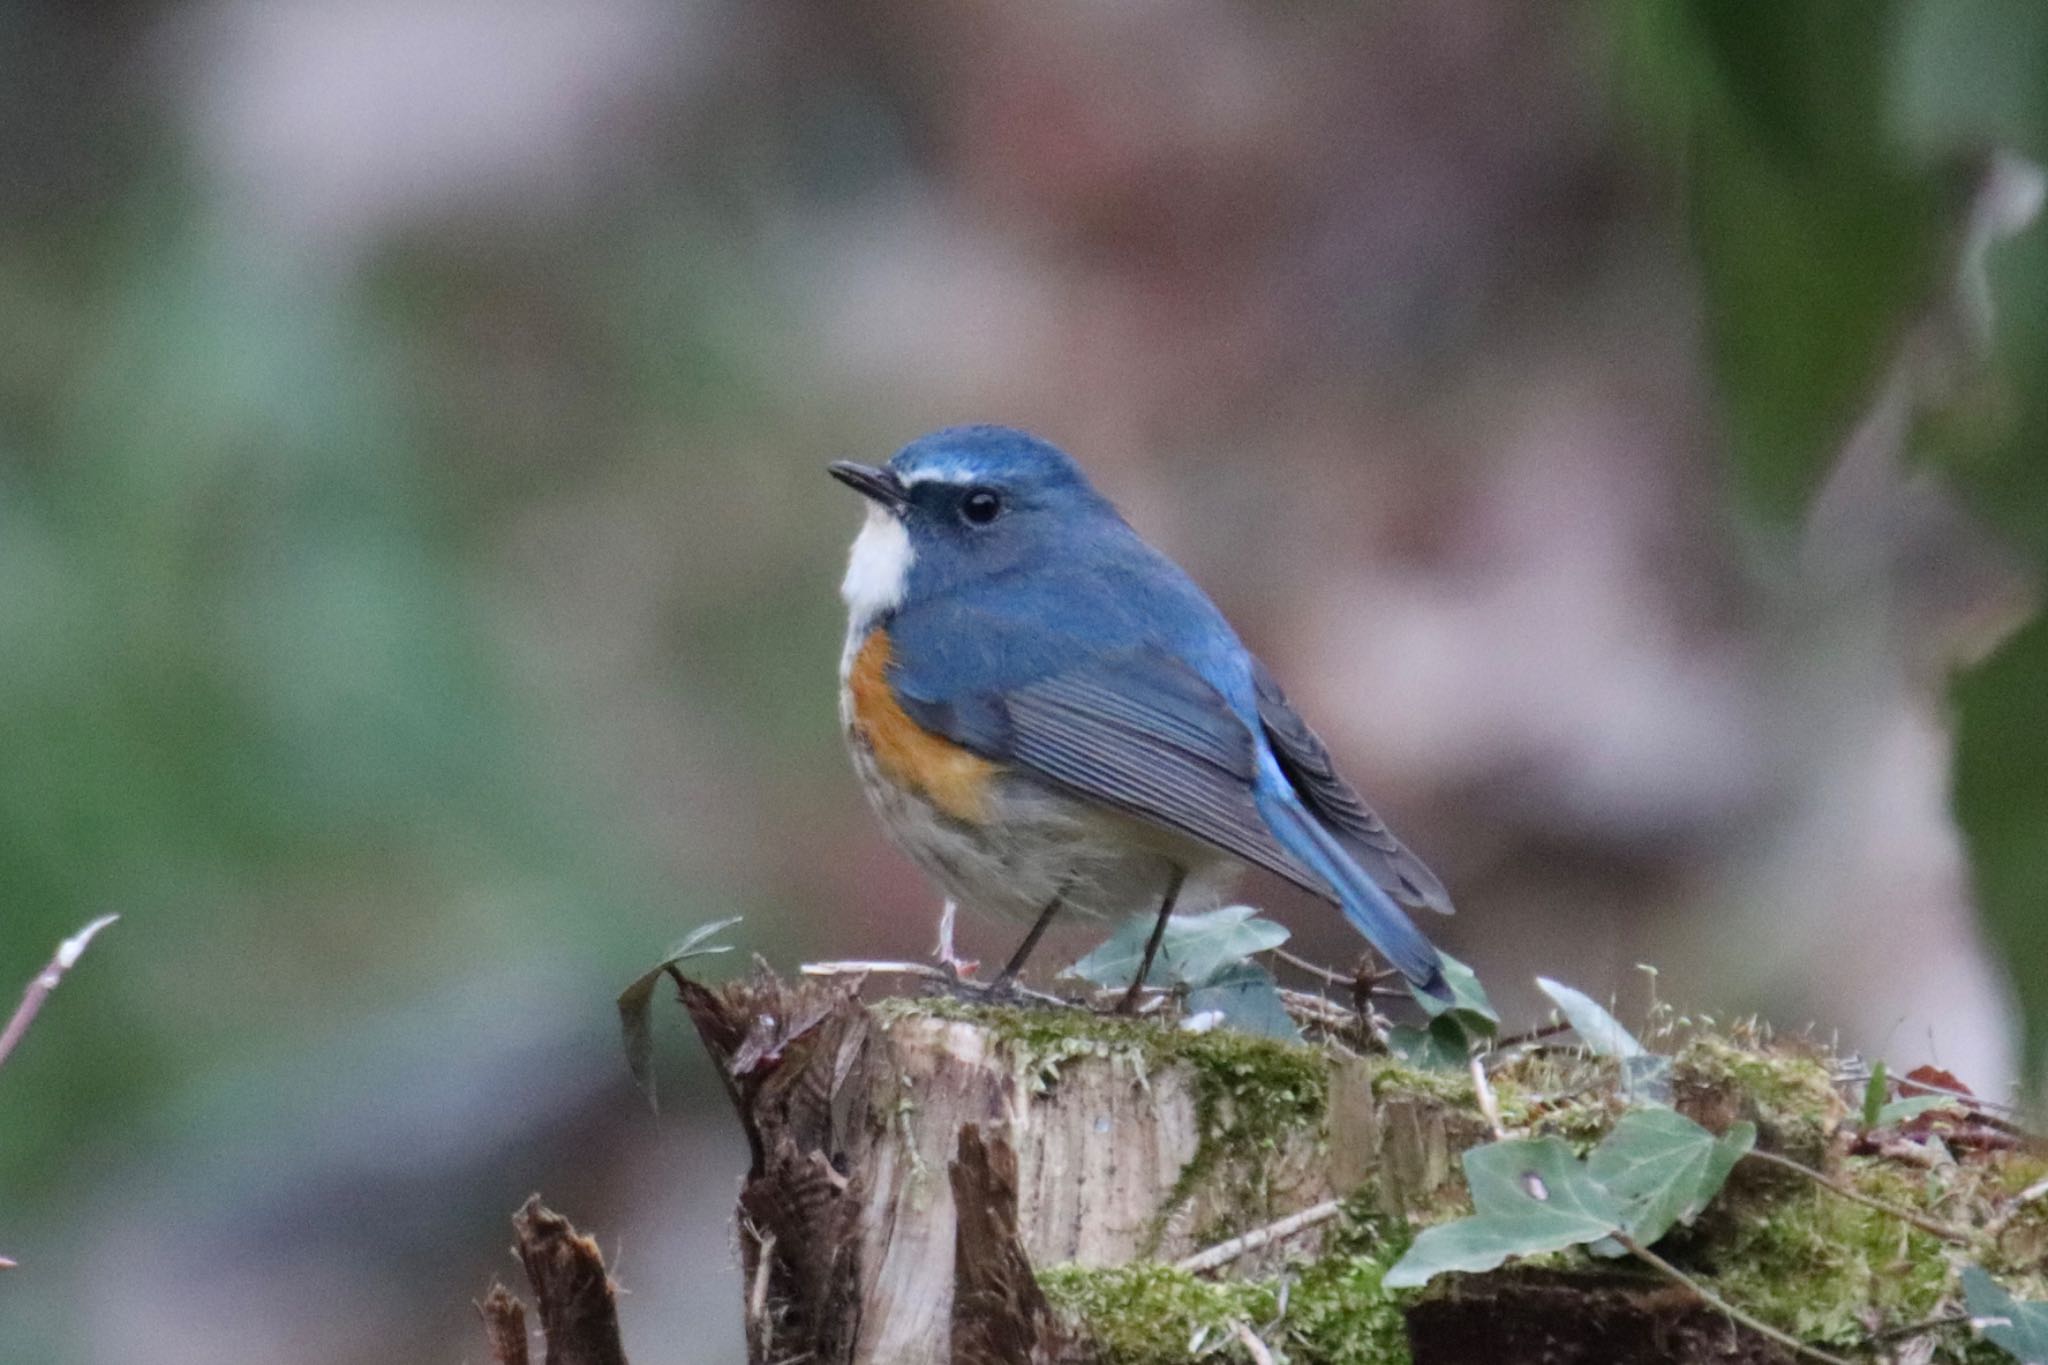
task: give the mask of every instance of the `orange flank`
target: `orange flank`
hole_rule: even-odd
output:
[[[920,727],[898,704],[886,676],[892,651],[886,630],[878,627],[867,636],[847,676],[854,728],[870,752],[879,770],[888,778],[923,795],[944,814],[956,820],[978,824],[986,821],[987,786],[998,765]]]

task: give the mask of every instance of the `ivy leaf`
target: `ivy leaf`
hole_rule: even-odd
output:
[[[1871,1126],[1882,1127],[1904,1122],[1931,1110],[1945,1108],[1960,1112],[1963,1108],[1962,1102],[1950,1096],[1922,1095],[1902,1099],[1883,1104],[1878,1110]]]
[[[1299,1041],[1301,1033],[1281,1000],[1275,978],[1267,968],[1255,962],[1239,961],[1225,966],[1188,995],[1186,1007],[1192,1014],[1216,1010],[1230,1027],[1247,1034]]]
[[[732,945],[712,944],[708,941],[743,919],[736,916],[697,926],[669,949],[662,959],[621,991],[617,999],[627,1064],[635,1082],[647,1098],[651,1107],[656,1107],[656,1091],[651,1067],[652,1045],[650,1009],[654,988],[669,968],[687,959],[729,952]]]
[[[1433,1020],[1448,1016],[1456,1021],[1470,1036],[1490,1039],[1498,1030],[1500,1019],[1471,967],[1447,953],[1439,952],[1445,982],[1451,992],[1451,1000],[1444,1001],[1419,991],[1410,983],[1411,993]]]
[[[1549,978],[1540,976],[1535,979],[1539,987],[1556,1005],[1588,1049],[1596,1056],[1624,1059],[1643,1055],[1645,1050],[1640,1042],[1606,1009],[1584,993]]]
[[[1754,1146],[1757,1131],[1749,1122],[1734,1124],[1722,1138],[1670,1109],[1646,1108],[1627,1111],[1587,1160],[1587,1173],[1621,1205],[1624,1229],[1633,1240],[1646,1247],[1663,1237],[1675,1223],[1691,1223],[1720,1190],[1737,1161]]]
[[[1622,1094],[1631,1101],[1669,1107],[1672,1099],[1672,1059],[1667,1056],[1646,1052],[1639,1055],[1620,1059]]]
[[[1388,1046],[1393,1055],[1405,1065],[1421,1070],[1465,1071],[1474,1042],[1454,1016],[1447,1014],[1430,1021],[1424,1029],[1401,1024],[1388,1030]]]
[[[2048,1302],[2016,1300],[1979,1267],[1967,1265],[1960,1274],[1973,1327],[1987,1340],[2011,1354],[2025,1365],[2048,1365]]]
[[[1382,1281],[1389,1288],[1418,1287],[1446,1271],[1478,1272],[1494,1269],[1511,1257],[1543,1253],[1612,1236],[1622,1230],[1622,1207],[1574,1156],[1571,1147],[1558,1137],[1504,1140],[1466,1151],[1463,1164],[1476,1215],[1424,1230]]]
[[[1235,905],[1196,915],[1171,916],[1146,982],[1151,986],[1200,985],[1215,977],[1222,969],[1287,942],[1289,931],[1279,924],[1258,918],[1253,906]],[[1136,974],[1157,917],[1147,912],[1125,921],[1109,939],[1068,968],[1064,975],[1081,978],[1105,989],[1126,986]]]

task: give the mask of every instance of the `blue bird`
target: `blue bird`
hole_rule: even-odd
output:
[[[1180,568],[1141,538],[1062,450],[1021,430],[983,424],[939,430],[907,445],[882,467],[835,461],[829,471],[869,500],[841,590],[850,615],[840,672],[842,718],[857,773],[892,839],[952,897],[971,908],[1031,920],[1029,933],[995,982],[1007,987],[1058,912],[1120,917],[1155,908],[1159,917],[1124,1007],[1133,1005],[1175,905],[1215,898],[1245,863],[1268,869],[1334,904],[1417,989],[1447,998],[1438,953],[1396,902],[1450,913],[1448,894],[1335,771],[1329,752],[1209,599]]]

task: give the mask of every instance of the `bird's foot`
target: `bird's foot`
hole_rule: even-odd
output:
[[[1000,977],[986,982],[975,981],[954,976],[929,979],[929,994],[941,995],[970,1004],[1027,1008],[1074,1008],[1076,1003],[1060,997],[1026,987],[1013,978]]]

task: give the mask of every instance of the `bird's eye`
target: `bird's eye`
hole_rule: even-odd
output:
[[[1003,508],[1001,497],[992,490],[984,488],[972,489],[963,497],[960,507],[962,517],[972,525],[987,525],[999,516]]]

